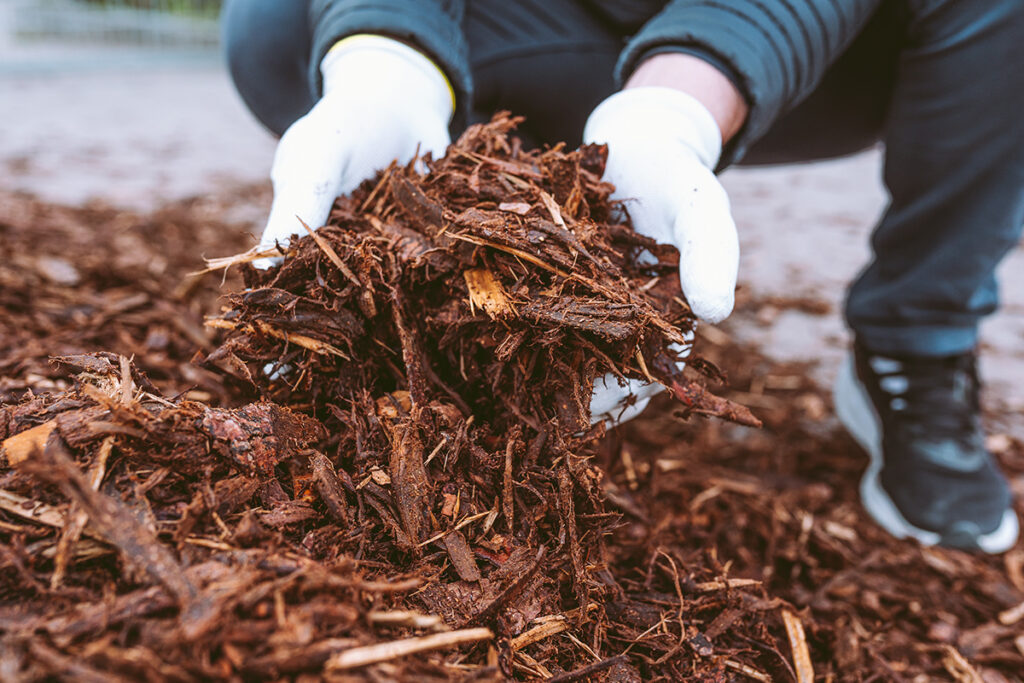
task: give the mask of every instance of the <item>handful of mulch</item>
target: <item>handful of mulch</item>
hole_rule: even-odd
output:
[[[413,164],[393,167],[338,202],[326,226],[270,254],[285,257],[280,265],[267,271],[248,269],[245,292],[232,297],[230,310],[207,324],[232,331],[225,344],[205,361],[285,402],[308,401],[328,421],[327,405],[349,405],[360,391],[376,397],[401,391],[416,406],[439,400],[503,433],[518,423],[535,432],[579,433],[590,426],[589,401],[595,377],[605,374],[665,384],[689,411],[755,424],[750,412],[708,394],[677,367],[678,353],[689,344],[696,321],[680,294],[677,251],[632,231],[622,208],[609,199],[613,186],[601,181],[607,150],[602,146],[525,152],[509,134],[518,120],[500,115],[487,125],[471,127],[423,177]],[[268,255],[252,253],[215,263],[220,266]],[[714,377],[715,368],[694,358],[689,364]]]

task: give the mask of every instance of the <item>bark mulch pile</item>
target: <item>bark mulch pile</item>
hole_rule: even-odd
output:
[[[700,336],[684,373],[675,364],[695,325],[678,291],[675,254],[631,232],[609,201],[601,149],[523,151],[510,133],[515,121],[503,117],[468,132],[426,175],[395,165],[336,205],[327,226],[276,251],[280,263],[265,271],[245,265],[256,253],[221,261],[239,266],[200,277],[198,255],[244,250],[243,236],[209,203],[186,203],[143,218],[96,208],[72,212],[6,196],[0,222],[0,304],[0,678],[90,680],[759,680],[1019,680],[1024,664],[1024,551],[986,559],[889,539],[864,517],[855,498],[863,457],[831,426],[827,402],[800,367],[771,366],[714,328]],[[656,378],[671,388],[643,416],[610,433],[588,413],[592,382],[607,373],[626,379]],[[1011,474],[1024,472],[1024,448],[1008,439],[994,444]],[[729,371],[727,390],[716,367]]]

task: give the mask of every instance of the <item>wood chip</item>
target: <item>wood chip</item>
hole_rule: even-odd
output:
[[[64,514],[56,507],[14,493],[0,488],[0,509],[24,519],[56,528],[63,528],[65,521]]]
[[[754,680],[762,681],[765,683],[772,683],[772,679],[766,674],[754,668],[740,662],[729,659],[723,662],[726,667],[736,671]]]
[[[745,579],[740,578],[736,579],[718,580],[707,582],[702,582],[695,585],[696,590],[700,592],[710,592],[727,589],[748,587],[761,585],[761,581],[750,579]]]
[[[255,332],[280,339],[296,345],[321,355],[332,355],[347,360],[352,360],[345,352],[330,344],[307,336],[278,329],[262,321],[256,321],[252,324],[239,324],[232,321],[219,318],[210,318],[205,321],[205,326],[217,329],[236,330],[250,332]]]
[[[452,531],[445,535],[443,540],[453,565],[462,580],[470,582],[479,582],[482,578],[471,548],[460,531]]]
[[[787,608],[781,612],[792,653],[793,661],[798,683],[814,683],[814,672],[805,636],[803,625],[799,617]]]
[[[530,204],[523,202],[503,202],[498,205],[498,210],[513,213],[520,215],[524,215],[528,213],[532,207]]]
[[[539,194],[543,204],[550,214],[553,222],[564,229],[566,226],[559,207],[557,203],[550,194],[542,190]]]
[[[481,308],[492,320],[515,315],[515,311],[506,292],[491,270],[484,268],[467,269],[463,274],[469,293],[471,305]]]
[[[5,455],[9,466],[15,466],[29,458],[33,452],[42,450],[45,446],[46,442],[56,425],[56,421],[52,420],[42,424],[8,438],[0,444],[0,455]]]
[[[998,616],[998,620],[1004,625],[1008,626],[1014,624],[1024,618],[1024,602],[1022,602],[1017,605],[1000,613]]]
[[[510,641],[510,648],[514,651],[518,650],[535,643],[562,632],[569,628],[569,624],[565,617],[558,615],[556,618],[542,623],[517,636]]]
[[[963,655],[956,649],[953,646],[947,645],[943,648],[944,653],[943,664],[949,674],[959,683],[986,683],[984,679]]]
[[[455,526],[451,531],[459,530],[471,523],[491,514],[491,511],[486,511],[484,512],[475,514],[464,519]],[[449,533],[449,531],[445,531],[437,534],[426,540],[418,544],[420,548],[441,539]]]
[[[369,622],[376,625],[399,626],[421,629],[430,629],[442,631],[449,630],[440,615],[429,614],[408,610],[396,610],[394,611],[372,611],[366,614]]]
[[[464,644],[494,639],[494,633],[488,628],[477,627],[424,636],[354,648],[339,653],[331,657],[326,664],[326,670],[331,671],[348,670],[383,662],[418,653],[455,648]]]

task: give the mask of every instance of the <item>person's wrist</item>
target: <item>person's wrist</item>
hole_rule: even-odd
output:
[[[641,87],[666,87],[686,93],[700,101],[711,114],[719,128],[722,142],[728,142],[742,127],[750,110],[746,100],[728,77],[712,65],[696,56],[683,53],[662,53],[650,57],[639,64],[625,84],[624,90]]]

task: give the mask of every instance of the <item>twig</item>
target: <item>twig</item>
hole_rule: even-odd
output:
[[[351,587],[355,589],[370,592],[389,593],[410,591],[419,588],[423,583],[422,579],[414,578],[390,581],[357,580],[350,583]]]
[[[242,671],[269,680],[279,679],[281,674],[317,670],[322,667],[329,657],[340,651],[346,651],[356,645],[358,641],[353,638],[329,638],[303,647],[275,652],[265,656],[244,661],[240,667]]]
[[[949,644],[943,647],[944,653],[943,666],[957,683],[985,683],[985,680],[963,655],[955,648]]]
[[[638,346],[635,352],[635,356],[641,372],[644,375],[648,382],[653,383],[658,382],[651,374],[647,366],[640,347]]]
[[[240,323],[219,318],[210,318],[203,322],[206,327],[230,330],[239,329],[249,333],[258,332],[296,345],[322,355],[334,355],[346,360],[352,360],[349,356],[333,345],[310,337],[278,329],[262,321],[255,321],[251,323]]]
[[[580,668],[554,676],[549,679],[547,683],[562,683],[584,679],[598,672],[602,671],[620,663],[625,663],[628,658],[624,655],[620,654]]]
[[[332,263],[340,270],[345,277],[358,287],[363,288],[363,284],[350,269],[346,266],[337,253],[324,238],[311,228],[300,218],[296,216],[299,221],[307,232]]]
[[[49,673],[59,679],[78,681],[82,683],[127,683],[129,679],[109,671],[105,671],[89,666],[84,658],[67,656],[56,650],[51,648],[39,639],[34,639],[28,647],[32,660],[43,665]]]
[[[452,233],[450,237],[481,246],[485,246],[514,255],[543,269],[567,279],[572,279],[577,277],[552,265],[551,265],[534,255],[516,248],[508,246],[482,238],[459,233]]]
[[[513,663],[513,667],[517,668],[528,673],[534,677],[538,677],[544,680],[549,679],[553,676],[552,672],[534,658],[525,652],[519,651],[514,651]]]
[[[736,578],[738,579],[715,580],[707,582],[696,583],[693,587],[699,592],[711,592],[726,589],[748,587],[762,585],[760,580]]]
[[[51,577],[51,589],[56,590],[62,584],[70,559],[72,548],[77,544],[88,521],[88,515],[80,509],[78,505],[73,504],[69,513],[69,521],[61,533],[56,548],[54,571]],[[115,436],[106,436],[101,445],[97,457],[90,467],[88,478],[92,490],[99,490],[106,473],[107,463],[112,451]]]
[[[60,529],[64,527],[65,521],[64,516],[58,508],[25,497],[0,488],[0,509],[24,519]],[[97,535],[93,532],[85,530],[88,535]]]
[[[1004,625],[1009,626],[1014,624],[1024,618],[1024,602],[1021,603],[1000,613],[998,616],[998,620]]]
[[[558,509],[563,532],[568,538],[574,592],[580,605],[589,604],[589,590],[586,582],[585,569],[582,550],[580,544],[573,495],[573,484],[569,469],[568,463],[558,469]]]
[[[814,683],[814,672],[802,623],[798,616],[788,609],[782,609],[782,615],[788,639],[791,647],[795,671],[798,683]]]
[[[330,671],[347,670],[387,661],[418,653],[453,648],[464,644],[494,639],[494,633],[489,628],[471,628],[460,630],[353,648],[334,655],[326,664],[326,670]]]
[[[680,582],[678,569],[674,560],[664,549],[660,548],[656,551],[665,557],[671,566],[674,585],[679,601],[677,613],[677,618],[680,628],[680,634],[678,642],[667,652],[658,659],[655,663],[660,664],[672,658],[675,654],[681,650],[686,639],[687,633],[686,624],[684,616],[684,607],[685,601]]]
[[[517,636],[510,641],[510,650],[515,651],[567,630],[569,627],[568,621],[563,617],[559,619],[542,623]]]
[[[771,678],[766,674],[745,664],[729,659],[722,663],[727,667],[745,675],[755,680],[761,681],[765,683],[771,683]]]
[[[451,532],[460,530],[469,524],[477,520],[490,514],[492,511],[485,511],[471,516],[464,519],[453,528],[439,533],[418,544],[417,547],[422,547],[430,544],[444,537]]]
[[[367,620],[374,624],[392,626],[404,626],[421,629],[429,629],[437,631],[445,631],[449,630],[439,615],[433,614],[424,614],[420,612],[408,610],[396,610],[394,611],[372,611],[367,614]]]
[[[510,649],[516,651],[546,638],[564,631],[569,628],[569,623],[578,619],[582,616],[585,617],[598,608],[597,603],[590,603],[584,608],[576,608],[561,614],[555,614],[539,617],[533,621],[536,625],[528,631],[517,636],[510,641]]]
[[[502,509],[509,532],[515,534],[514,519],[514,494],[513,463],[515,452],[522,430],[521,426],[516,425],[510,432],[506,446],[502,483]]]
[[[282,252],[277,246],[268,248],[261,248],[257,245],[243,253],[227,257],[222,257],[210,259],[204,259],[207,268],[187,274],[193,277],[228,268],[233,265],[251,262],[263,258],[281,256]]]

